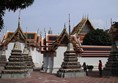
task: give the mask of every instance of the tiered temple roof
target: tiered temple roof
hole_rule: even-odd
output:
[[[49,50],[53,50],[52,51],[57,49],[57,47],[62,46],[67,46],[67,45],[69,41],[69,35],[66,30],[66,28],[64,28],[60,35],[58,37],[49,49]],[[77,40],[76,36],[72,35],[71,34],[70,39],[76,51],[77,53],[77,51],[81,51],[82,52],[83,51],[80,45],[80,42],[77,42]]]
[[[39,35],[36,34],[38,33],[32,32],[24,32],[20,29],[22,28],[16,28],[18,29],[14,32],[7,32],[6,35],[5,34],[1,42],[1,45],[3,45],[7,46],[10,42],[14,42],[14,38],[16,37],[15,34],[18,33],[19,33],[20,37],[20,42],[25,43],[26,41],[28,45],[36,47],[40,47],[39,46],[41,42],[40,43],[41,40]]]
[[[84,31],[86,32],[82,31],[84,32],[81,31],[84,30],[85,26],[88,26],[88,29],[93,30],[94,30],[94,28],[89,19],[87,18],[82,18],[82,19],[73,29],[71,33],[71,35],[73,35],[77,33],[77,34],[81,34],[81,32],[86,34],[88,32]]]
[[[71,33],[71,35],[79,35],[81,42],[82,42],[84,37],[90,30],[94,30],[94,28],[89,19],[88,20],[88,16],[87,18],[82,18],[82,19],[73,29]]]

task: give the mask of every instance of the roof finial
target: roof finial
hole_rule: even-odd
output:
[[[42,32],[40,30],[40,48],[42,45],[42,41],[41,43],[42,39]]]
[[[48,34],[52,34],[52,31],[50,26],[50,30],[49,28]]]
[[[20,16],[21,10],[19,10],[19,14],[18,21],[18,29],[20,26]]]
[[[70,39],[71,30],[70,21],[70,13],[69,16],[69,44],[71,40]]]
[[[36,41],[38,44],[38,40],[39,28],[37,30],[37,34]]]
[[[64,23],[64,29],[66,29],[66,23]]]
[[[84,13],[82,19],[85,19],[85,15]]]
[[[44,27],[44,31],[45,37],[46,39],[46,29]]]
[[[87,21],[87,14],[85,14],[85,18]]]
[[[112,18],[110,20],[111,22],[111,26],[112,24]]]
[[[70,20],[70,13],[69,15],[69,37],[71,32]]]
[[[87,14],[87,21],[89,18],[89,14]]]

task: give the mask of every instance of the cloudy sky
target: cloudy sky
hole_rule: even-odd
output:
[[[110,19],[112,18],[113,21],[118,21],[118,0],[34,0],[34,4],[31,6],[23,10],[21,10],[21,27],[23,31],[26,31],[26,27],[27,27],[27,31],[33,31],[37,32],[37,31],[39,27],[39,33],[41,30],[43,34],[45,28],[47,32],[50,28],[53,30],[53,33],[57,34],[61,32],[63,28],[65,22],[67,27],[68,27],[68,14],[70,14],[71,24],[71,28],[72,28],[78,24],[82,18],[85,15],[89,17],[89,19],[95,28],[99,28],[108,29],[110,26]],[[6,13],[4,19],[5,25],[5,29],[3,30],[11,31],[15,31],[17,27],[18,21],[18,19],[19,11],[13,12],[6,11]]]

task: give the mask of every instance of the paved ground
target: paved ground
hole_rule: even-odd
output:
[[[1,79],[0,77],[0,83],[118,83],[118,77],[112,77],[104,76],[100,78],[98,75],[98,72],[89,72],[89,76],[84,77],[72,78],[60,78],[53,74],[40,73],[39,71],[35,71],[31,73],[31,77],[22,79]]]

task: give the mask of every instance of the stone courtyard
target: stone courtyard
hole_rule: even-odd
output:
[[[34,71],[31,73],[31,77],[26,78],[12,79],[13,78],[8,79],[4,79],[0,78],[0,83],[118,83],[118,77],[107,76],[99,77],[98,71],[96,71],[88,72],[88,74],[89,76],[82,77],[72,78],[62,78],[58,77],[54,74],[52,74],[42,73],[38,71]]]

